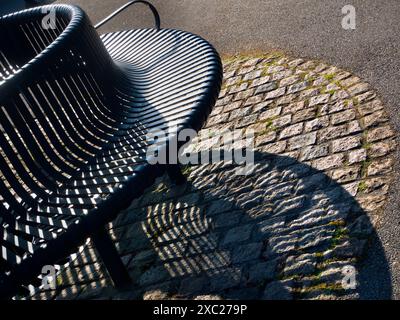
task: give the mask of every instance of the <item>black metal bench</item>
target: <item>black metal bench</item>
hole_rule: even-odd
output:
[[[66,5],[45,6],[54,10],[56,15],[54,28],[43,28],[42,21],[47,13],[40,7],[5,16],[0,21],[0,298],[10,298],[29,284],[37,285],[42,266],[55,264],[68,258],[88,237],[92,239],[115,285],[119,286],[129,282],[129,277],[104,226],[111,221],[160,176],[166,172],[178,182],[183,180],[176,165],[150,165],[143,156],[150,143],[144,138],[147,131],[157,128],[177,132],[185,128],[200,130],[215,103],[222,83],[222,69],[219,56],[209,43],[197,36],[183,31],[161,28],[157,10],[146,1],[132,1],[96,26],[102,25],[123,9],[136,2],[146,3],[153,11],[156,21],[156,28],[114,32],[99,36],[84,12],[78,7]]]

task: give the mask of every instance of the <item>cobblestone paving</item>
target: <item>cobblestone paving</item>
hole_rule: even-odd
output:
[[[239,129],[253,128],[256,132],[256,168],[250,176],[234,176],[236,166],[221,162],[213,164],[185,167],[188,183],[178,187],[170,185],[167,178],[162,179],[140,199],[136,200],[109,228],[116,242],[120,253],[135,283],[125,290],[114,290],[95,252],[89,244],[77,260],[57,280],[59,291],[42,293],[34,298],[123,299],[199,299],[210,298],[237,299],[351,299],[360,297],[357,288],[345,290],[342,285],[344,265],[358,267],[379,222],[388,191],[393,161],[391,154],[395,147],[394,136],[381,102],[374,91],[360,79],[347,72],[320,62],[288,58],[278,52],[263,56],[236,57],[224,60],[225,79],[222,92],[206,126],[217,132],[226,128]],[[218,145],[218,141],[210,140],[209,144]]]

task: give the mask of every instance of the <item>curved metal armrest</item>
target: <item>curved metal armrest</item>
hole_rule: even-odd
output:
[[[155,19],[155,23],[157,30],[160,30],[160,18],[158,13],[155,7],[150,3],[144,0],[134,0],[136,1],[131,1],[127,3],[112,13],[104,19],[95,25],[94,28],[97,29],[109,21],[117,15],[133,4],[138,3],[142,3],[148,5],[151,10],[153,14]]]

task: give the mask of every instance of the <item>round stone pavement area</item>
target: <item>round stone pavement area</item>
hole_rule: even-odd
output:
[[[232,164],[221,162],[184,168],[189,182],[181,187],[170,186],[167,178],[160,179],[158,184],[139,199],[109,227],[135,284],[122,291],[114,290],[96,252],[89,244],[75,262],[57,278],[58,290],[40,294],[34,298],[123,299],[201,299],[205,298],[260,299],[347,299],[363,297],[363,281],[369,277],[381,277],[382,285],[390,287],[390,275],[387,267],[379,274],[363,276],[360,267],[381,216],[388,191],[393,162],[392,153],[395,147],[394,133],[391,129],[381,101],[367,83],[347,72],[320,62],[294,59],[278,53],[257,56],[237,56],[224,60],[225,79],[220,97],[206,125],[216,133],[226,129],[255,129],[255,171],[249,176],[234,176],[236,167]],[[218,148],[221,142],[211,137],[208,143],[197,146],[199,151],[206,147]],[[377,254],[385,257],[382,248]],[[351,281],[354,273],[356,282]]]

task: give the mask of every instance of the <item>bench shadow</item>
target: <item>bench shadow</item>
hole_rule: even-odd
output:
[[[112,233],[135,284],[121,291],[110,289],[107,277],[101,270],[100,264],[91,264],[86,261],[86,288],[77,298],[82,299],[147,299],[192,298],[255,299],[305,299],[322,298],[390,299],[392,293],[390,272],[384,251],[368,216],[353,196],[358,184],[341,185],[322,172],[289,157],[257,152],[255,173],[247,176],[234,176],[235,167],[223,162],[191,168],[188,184],[181,186],[169,186],[166,178],[132,205],[114,224]],[[362,262],[369,253],[382,262],[378,271],[363,266]],[[357,285],[343,288],[342,282],[345,276],[354,267]],[[77,279],[83,279],[81,267],[78,275]]]

